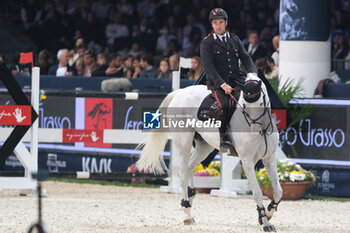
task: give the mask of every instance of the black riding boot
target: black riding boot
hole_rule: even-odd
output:
[[[227,131],[228,122],[227,121],[227,113],[226,111],[222,111],[224,112],[218,114],[217,119],[221,121],[221,127],[219,128],[220,138],[220,148],[222,148],[231,149],[233,146],[231,139]]]

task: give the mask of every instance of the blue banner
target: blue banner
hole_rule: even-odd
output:
[[[350,169],[328,168],[312,167],[308,167],[303,165],[306,169],[310,169],[314,171],[314,173],[317,178],[315,185],[310,187],[307,192],[311,194],[318,195],[326,196],[345,197],[350,197]]]

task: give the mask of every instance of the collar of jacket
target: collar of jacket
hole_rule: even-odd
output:
[[[213,35],[214,40],[216,40],[220,37],[214,32],[212,33]],[[231,36],[229,32],[230,31],[227,31],[223,34],[226,34],[224,35],[228,37],[226,38],[230,38]]]
[[[227,40],[227,43],[224,42],[220,40],[216,34],[214,32],[213,34],[213,38],[214,38],[213,42],[218,45],[224,49],[227,49],[229,46],[230,48],[231,42],[230,40]],[[215,38],[216,36],[216,40]]]

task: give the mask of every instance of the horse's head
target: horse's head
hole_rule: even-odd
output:
[[[245,82],[245,84],[240,86],[242,92],[240,100],[240,104],[243,109],[242,110],[244,117],[251,129],[251,132],[261,132],[262,128],[262,119],[267,111],[267,107],[265,92],[266,88],[260,79],[254,75],[249,74]]]

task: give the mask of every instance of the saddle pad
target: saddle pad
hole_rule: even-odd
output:
[[[220,109],[218,104],[212,93],[210,93],[205,97],[200,106],[198,110],[197,115],[198,119],[202,121],[205,121],[209,119],[216,119],[217,115],[223,110]],[[234,99],[230,98],[229,105],[229,116],[232,116],[236,108],[236,102]],[[236,100],[238,100],[240,92],[240,91],[237,87],[232,93]]]
[[[205,121],[211,118],[215,119],[217,115],[221,110],[216,100],[213,96],[211,92],[210,94],[205,97],[200,106],[198,110],[197,115],[198,119],[202,121]]]

